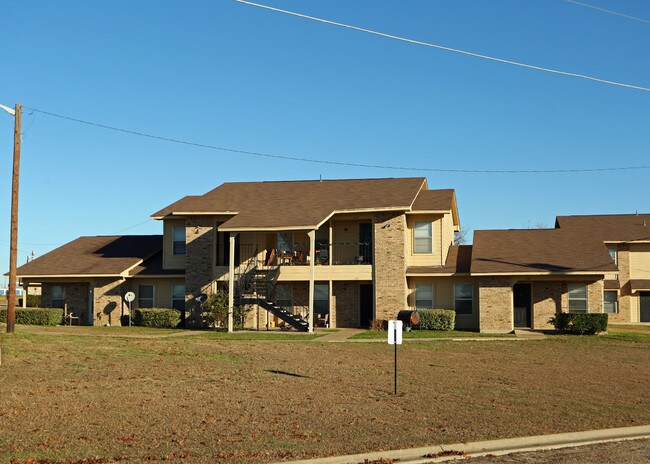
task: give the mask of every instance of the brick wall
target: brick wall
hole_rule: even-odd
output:
[[[210,294],[212,290],[211,283],[213,279],[213,257],[214,221],[212,217],[188,217],[186,223],[186,327],[199,327],[203,326],[202,310],[194,298],[202,293]]]
[[[58,285],[64,287],[67,306],[69,311],[73,311],[79,318],[80,324],[87,324],[88,319],[89,293],[89,286],[86,282],[79,283],[43,283],[42,288],[41,307],[52,307],[52,293],[51,286]]]
[[[636,306],[633,318],[633,308],[635,301],[632,295],[630,280],[631,275],[630,256],[629,246],[625,244],[621,244],[618,248],[617,258],[619,271],[619,280],[621,287],[619,293],[618,314],[610,314],[608,319],[612,321],[627,322],[636,321]]]
[[[117,326],[121,325],[121,316],[128,315],[128,307],[124,301],[123,296],[126,291],[121,279],[97,279],[90,284],[94,286],[93,293],[94,316],[93,321],[93,325],[106,325]]]
[[[514,327],[512,301],[512,283],[510,278],[494,277],[488,277],[479,279],[479,326],[481,332],[507,332],[512,331]]]
[[[561,312],[562,298],[562,282],[534,282],[532,285],[532,302],[533,306],[532,313],[532,329],[552,329],[555,327],[547,321],[557,313]]]
[[[348,281],[335,281],[333,284],[333,296],[331,316],[331,327],[359,327],[359,314],[358,297],[359,283]]]
[[[588,302],[588,313],[603,313],[603,295],[604,287],[603,280],[600,280],[595,282],[587,284]]]
[[[374,249],[373,274],[375,298],[375,319],[395,319],[399,310],[407,308],[406,253],[406,216],[401,213],[387,213],[375,216],[373,223],[373,239]]]

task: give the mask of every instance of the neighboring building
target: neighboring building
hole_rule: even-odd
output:
[[[118,324],[128,310],[122,296],[128,291],[136,292],[134,307],[174,307],[185,311],[188,326],[199,327],[203,322],[198,296],[232,288],[233,303],[249,306],[246,325],[254,328],[286,323],[305,331],[311,324],[338,327],[366,326],[374,319],[393,319],[401,308],[444,308],[456,310],[457,328],[506,333],[517,327],[550,328],[548,320],[559,311],[608,312],[612,320],[623,322],[650,321],[650,224],[650,215],[590,216],[558,217],[555,229],[475,231],[473,246],[452,245],[460,225],[454,190],[428,190],[425,178],[384,179],[227,183],[201,196],[187,196],[151,216],[163,222],[163,236],[135,237],[83,237],[18,268],[22,282],[42,282],[44,305],[62,305],[84,312],[83,321],[90,324]]]

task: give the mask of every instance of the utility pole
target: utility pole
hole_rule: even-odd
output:
[[[10,260],[9,285],[9,290],[7,312],[7,333],[14,333],[15,329],[16,282],[17,278],[16,274],[17,256],[18,218],[18,202],[19,180],[20,153],[21,135],[21,123],[22,105],[16,103],[14,117],[14,142],[13,165],[11,212]]]

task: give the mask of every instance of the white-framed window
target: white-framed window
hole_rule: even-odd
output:
[[[619,264],[617,262],[617,248],[614,246],[608,246],[607,248],[610,255],[610,256],[615,264]]]
[[[457,314],[467,315],[468,314],[472,314],[473,310],[473,285],[470,283],[459,283],[454,285],[454,308]]]
[[[138,308],[154,308],[154,284],[143,284],[138,286]]]
[[[51,288],[51,306],[54,308],[64,308],[66,298],[65,287],[61,285],[52,285]]]
[[[416,283],[415,286],[415,306],[416,310],[433,309],[435,297],[434,292],[434,285],[431,283]]]
[[[604,294],[603,309],[605,313],[613,314],[618,313],[618,291],[605,291]]]
[[[414,244],[413,249],[414,253],[432,253],[433,249],[432,222],[414,222]]]
[[[185,284],[172,284],[172,308],[181,311],[185,310]]]
[[[186,255],[186,228],[183,226],[175,226],[172,228],[173,242],[173,255]]]
[[[585,284],[573,283],[569,283],[568,286],[568,311],[572,313],[587,313],[587,287]]]

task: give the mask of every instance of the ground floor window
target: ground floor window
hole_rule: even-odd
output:
[[[277,284],[275,290],[276,297],[275,301],[276,305],[286,309],[292,312],[293,304],[293,289],[292,285],[282,284]]]
[[[457,314],[472,314],[473,302],[473,287],[471,283],[462,283],[458,284],[454,284],[454,308]]]
[[[603,307],[605,313],[611,313],[613,314],[618,312],[618,291],[604,291],[604,302]]]
[[[185,310],[185,284],[172,284],[172,308],[181,311]]]
[[[587,286],[584,284],[568,284],[568,311],[574,313],[583,313],[587,312]]]
[[[138,308],[154,308],[154,285],[150,284],[144,285],[138,285]]]
[[[51,288],[51,306],[54,308],[64,308],[66,296],[65,293],[65,287],[60,285],[52,285]]]
[[[419,283],[415,285],[415,306],[416,310],[433,309],[434,305],[434,288],[433,284],[427,283]]]
[[[329,313],[329,284],[314,284],[314,314],[325,314]]]

